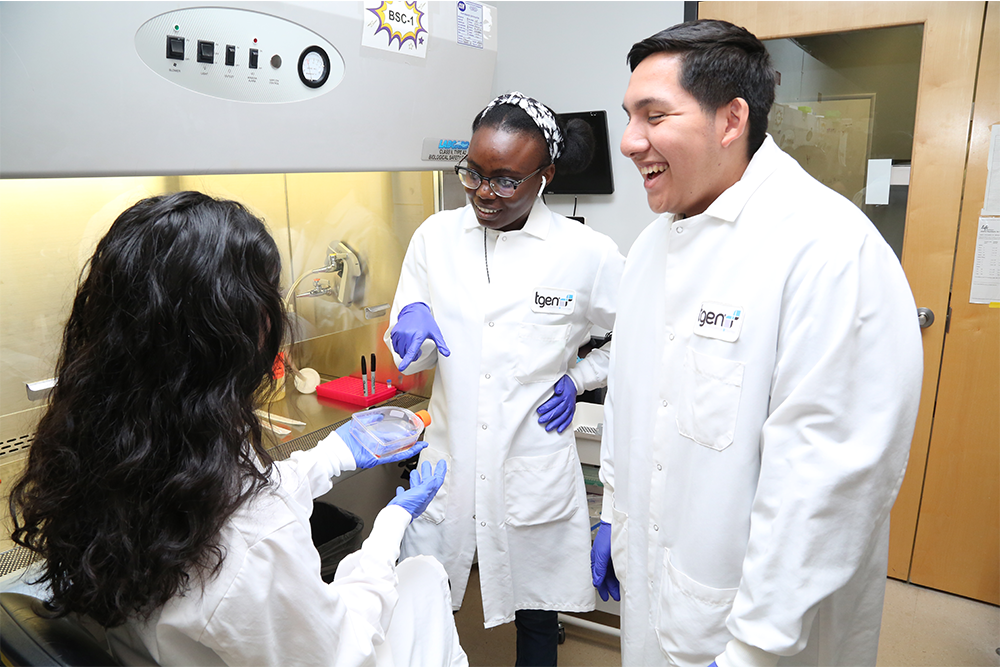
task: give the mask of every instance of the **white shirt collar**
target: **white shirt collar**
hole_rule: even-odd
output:
[[[764,141],[752,158],[740,179],[721,194],[701,215],[709,216],[713,218],[733,222],[739,215],[755,191],[778,166],[783,153],[774,142],[771,136],[767,134]]]

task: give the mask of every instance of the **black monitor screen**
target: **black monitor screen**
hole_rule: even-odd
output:
[[[544,190],[544,194],[612,194],[614,190],[609,137],[606,110],[557,114],[565,123],[574,118],[582,119],[591,125],[595,140],[595,152],[591,164],[583,171],[576,174],[556,173],[556,178]]]

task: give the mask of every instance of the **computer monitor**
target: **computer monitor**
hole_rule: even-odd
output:
[[[607,113],[603,109],[594,111],[576,112],[557,114],[565,122],[575,118],[581,119],[591,125],[595,140],[595,153],[589,166],[582,172],[575,174],[557,172],[556,177],[551,184],[547,184],[544,193],[557,195],[610,194],[614,192]]]

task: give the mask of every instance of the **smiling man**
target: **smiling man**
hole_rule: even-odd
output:
[[[764,45],[746,30],[721,21],[694,21],[670,28],[634,45],[628,56],[632,72],[623,105],[629,119],[620,150],[636,164],[651,209],[660,215],[633,244],[621,282],[607,398],[601,474],[605,487],[602,521],[592,552],[593,581],[602,597],[622,597],[622,665],[875,665],[884,589],[890,511],[903,477],[919,401],[923,355],[914,302],[899,262],[873,225],[855,205],[813,179],[766,134],[767,115],[774,98],[774,72]]]

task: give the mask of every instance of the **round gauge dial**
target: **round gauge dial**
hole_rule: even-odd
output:
[[[302,83],[311,88],[318,88],[325,84],[330,74],[330,58],[324,49],[318,46],[310,46],[303,51],[298,62],[298,73]]]

